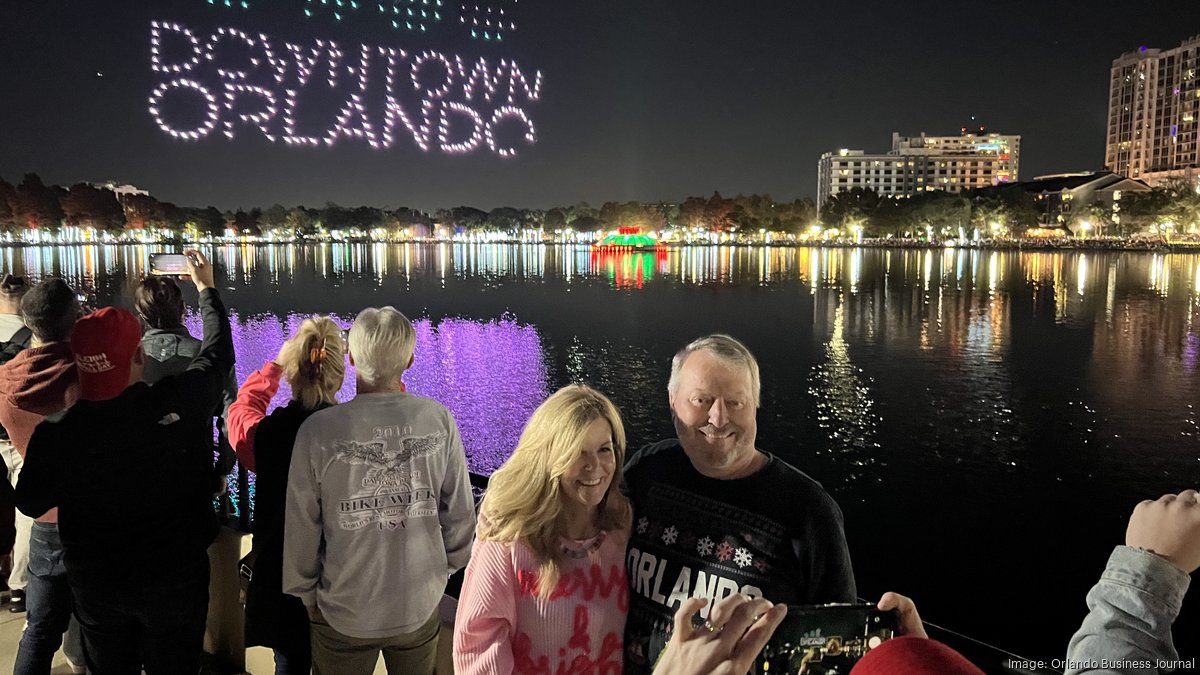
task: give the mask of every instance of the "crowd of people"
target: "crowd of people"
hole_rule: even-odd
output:
[[[577,383],[558,390],[536,408],[507,462],[491,476],[481,504],[475,504],[458,427],[445,405],[407,392],[403,378],[416,357],[412,322],[393,307],[363,309],[346,335],[329,317],[308,318],[274,358],[236,388],[230,323],[208,260],[193,250],[187,275],[199,292],[200,340],[183,329],[183,293],[170,278],[147,278],[134,293],[136,314],[113,306],[86,313],[63,280],[48,278],[31,288],[9,275],[0,284],[0,445],[10,478],[0,486],[19,509],[9,588],[28,621],[15,658],[17,675],[46,675],[60,647],[76,673],[199,673],[209,601],[209,548],[219,530],[213,497],[222,493],[231,455],[256,474],[256,517],[245,611],[246,643],[274,649],[275,673],[369,674],[381,656],[390,675],[434,673],[447,578],[466,568],[453,626],[453,669],[463,675],[579,673],[746,674],[792,605],[857,602],[858,595],[840,508],[816,480],[756,444],[761,385],[759,366],[746,346],[728,335],[703,336],[679,350],[672,362],[667,397],[677,437],[630,451],[619,410],[602,392]],[[1067,673],[1158,673],[1179,662],[1170,631],[1193,571],[1200,566],[1200,497],[1190,490],[1139,504],[1101,579],[1087,596],[1089,613],[1067,648]],[[876,606],[898,616],[897,636],[868,651],[851,673],[981,673],[968,659],[927,636],[912,599],[887,592]],[[337,402],[349,362],[355,368],[355,398]],[[293,400],[267,413],[283,380]],[[138,509],[122,497],[136,491]]]

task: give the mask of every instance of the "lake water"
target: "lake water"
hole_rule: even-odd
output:
[[[650,253],[599,254],[586,247],[494,245],[346,245],[215,248],[219,284],[235,319],[239,380],[261,366],[306,315],[332,313],[346,324],[365,306],[394,305],[413,318],[418,330],[416,363],[405,379],[412,391],[440,400],[456,414],[473,469],[486,474],[505,460],[530,412],[549,392],[571,381],[585,381],[608,393],[623,411],[632,447],[672,435],[665,389],[671,354],[694,337],[725,331],[745,341],[763,364],[763,404],[759,414],[759,443],[820,480],[842,506],[861,594],[871,599],[892,589],[915,597],[924,618],[1031,657],[1058,658],[1086,610],[1084,600],[1137,501],[1200,484],[1200,431],[1196,407],[1200,345],[1200,256],[1175,254],[705,247]],[[127,305],[152,246],[0,249],[4,272],[62,275],[101,304]],[[1197,654],[1200,598],[1193,592],[1175,629],[1183,656]]]

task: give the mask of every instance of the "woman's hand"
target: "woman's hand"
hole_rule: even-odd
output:
[[[674,632],[662,656],[654,670],[654,675],[746,675],[755,659],[786,614],[786,604],[775,605],[763,599],[753,599],[741,594],[734,594],[719,601],[710,612],[710,618],[699,628],[693,626],[692,617],[710,601],[706,598],[690,598],[684,601],[675,616]]]
[[[188,265],[189,277],[195,284],[199,291],[214,287],[214,275],[212,265],[204,255],[198,250],[188,250],[183,253],[187,257]]]

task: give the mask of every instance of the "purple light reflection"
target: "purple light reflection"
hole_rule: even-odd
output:
[[[471,471],[489,476],[512,453],[527,419],[548,394],[548,377],[540,337],[535,327],[518,323],[514,318],[508,316],[485,322],[449,317],[436,324],[427,318],[413,322],[417,335],[414,364],[404,378],[410,392],[437,400],[450,409],[457,420]],[[284,317],[269,315],[242,318],[230,311],[236,358],[235,370],[239,384],[277,355],[282,345],[310,315],[290,314]],[[346,378],[337,398],[344,403],[355,395],[354,369],[347,364]],[[191,334],[198,337],[203,333],[199,314],[189,313],[184,322]],[[291,391],[285,381],[271,404],[271,410],[290,401]],[[348,328],[353,319],[330,315],[344,329]]]

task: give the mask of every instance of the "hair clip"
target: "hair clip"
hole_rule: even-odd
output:
[[[321,346],[318,348],[315,347],[311,349],[309,355],[310,363],[316,366],[316,368],[319,372],[327,356],[326,340],[323,340]]]

